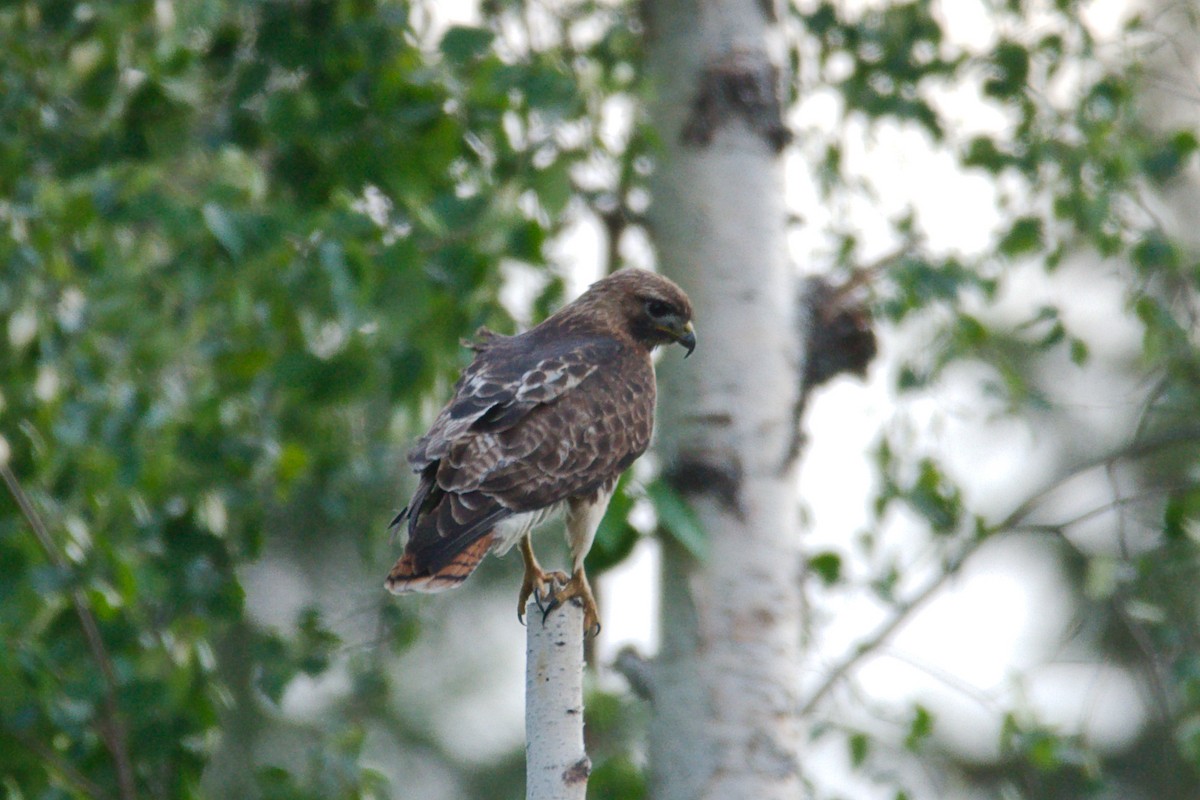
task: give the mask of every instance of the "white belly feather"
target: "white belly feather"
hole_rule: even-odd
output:
[[[536,511],[517,514],[504,520],[497,525],[494,531],[491,551],[498,555],[504,555],[533,528],[548,520],[561,511],[565,503],[558,503]]]
[[[499,523],[494,530],[491,551],[502,556],[535,527],[547,521],[565,509],[567,513],[566,537],[577,566],[581,566],[583,558],[589,550],[612,495],[615,481],[604,486],[591,497],[563,501],[536,511],[517,514]]]

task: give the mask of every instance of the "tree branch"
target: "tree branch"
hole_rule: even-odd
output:
[[[1142,498],[1118,498],[1098,509],[1092,509],[1062,523],[1051,525],[1020,525],[1046,497],[1069,480],[1093,469],[1110,465],[1121,459],[1135,459],[1145,457],[1163,448],[1200,439],[1200,429],[1186,428],[1162,433],[1124,446],[1103,456],[1083,461],[1027,498],[1004,519],[989,528],[990,533],[974,537],[964,544],[939,575],[932,579],[914,595],[896,607],[893,616],[854,648],[828,675],[800,707],[800,716],[809,714],[861,660],[881,646],[912,614],[926,603],[955,575],[984,542],[990,541],[994,533],[1016,530],[1027,531],[1048,531],[1059,535],[1065,527],[1084,521],[1101,512],[1119,507]]]
[[[18,745],[28,750],[59,774],[61,779],[72,786],[79,792],[94,800],[104,800],[108,797],[100,787],[78,771],[51,748],[33,738],[11,731],[7,732]]]
[[[117,682],[112,662],[105,647],[97,622],[82,590],[75,588],[70,593],[73,606],[93,658],[100,669],[104,684],[104,715],[99,721],[100,733],[115,762],[120,800],[137,800],[136,788],[125,728],[117,700]],[[49,561],[57,568],[67,571],[71,567],[58,549],[45,524],[15,475],[7,464],[0,464],[0,474]]]
[[[572,600],[545,617],[532,597],[526,607],[527,633],[526,696],[526,800],[584,800],[591,764],[584,749],[583,730],[583,613],[581,605]]]
[[[635,695],[644,700],[652,702],[654,693],[652,670],[652,663],[643,656],[631,645],[626,645],[618,654],[612,666],[615,671],[625,677]]]
[[[828,695],[841,679],[855,667],[867,655],[879,648],[913,613],[927,602],[955,575],[959,572],[966,561],[989,537],[977,537],[966,544],[939,575],[927,583],[921,590],[897,607],[892,617],[871,635],[859,643],[827,676],[821,684],[800,707],[799,715],[806,716]]]

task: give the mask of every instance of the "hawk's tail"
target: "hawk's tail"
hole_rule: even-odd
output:
[[[434,593],[459,586],[474,571],[493,543],[493,535],[490,531],[459,552],[445,565],[435,571],[419,564],[412,552],[406,552],[393,566],[385,582],[386,589],[395,594],[411,592]]]

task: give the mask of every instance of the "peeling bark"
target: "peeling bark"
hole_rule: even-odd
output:
[[[710,144],[717,130],[738,117],[749,129],[765,140],[774,153],[780,153],[793,136],[784,123],[779,88],[779,70],[761,53],[735,51],[724,56],[704,69],[700,79],[700,85],[693,101],[690,115],[681,133],[683,143],[702,147]]]
[[[743,478],[741,465],[734,454],[727,454],[723,457],[711,455],[704,459],[695,453],[681,454],[667,468],[665,478],[680,495],[691,498],[707,495],[716,500],[728,511],[743,521],[745,516],[740,497],[740,490]]]

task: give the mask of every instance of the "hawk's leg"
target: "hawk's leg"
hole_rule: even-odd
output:
[[[578,598],[583,606],[584,616],[584,630],[586,635],[596,636],[600,630],[599,615],[597,605],[584,569],[580,564],[575,569],[569,580],[551,597],[548,605],[543,611],[543,621],[553,611],[572,599]]]
[[[532,594],[538,607],[544,613],[548,613],[543,603],[544,599],[555,597],[556,589],[569,583],[568,575],[560,571],[547,572],[542,569],[532,549],[531,537],[527,534],[521,539],[520,549],[525,565],[524,577],[518,603],[518,619],[524,624],[524,614],[528,600]]]

